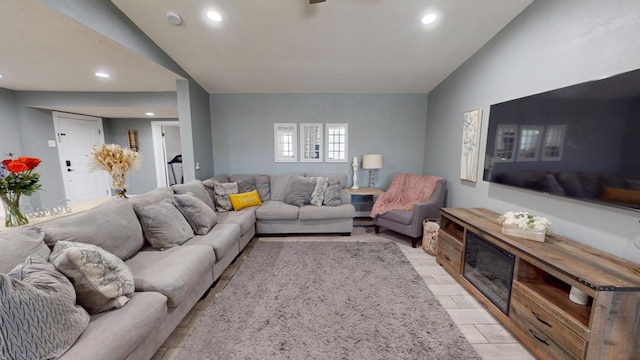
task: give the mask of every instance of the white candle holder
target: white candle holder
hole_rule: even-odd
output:
[[[357,186],[357,181],[358,161],[356,156],[355,158],[354,156],[352,165],[353,171],[353,187],[352,185],[351,189],[359,189],[358,184]]]

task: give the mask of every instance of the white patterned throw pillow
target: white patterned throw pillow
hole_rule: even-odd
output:
[[[229,198],[229,194],[238,194],[238,185],[235,181],[231,183],[214,183],[215,203],[216,211],[220,212],[231,211],[233,207]]]
[[[75,242],[58,241],[55,245],[49,260],[57,269],[72,280],[76,292],[78,304],[82,305],[89,313],[94,314],[115,308],[120,308],[128,302],[135,289],[133,275],[131,271],[123,261],[116,256],[99,247],[94,245]]]
[[[328,185],[328,177],[315,177],[315,186],[310,198],[310,202],[311,204],[319,207],[323,205],[323,202]]]

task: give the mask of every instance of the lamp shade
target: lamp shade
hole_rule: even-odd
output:
[[[382,155],[380,154],[365,154],[367,155],[363,155],[362,168],[365,169],[378,169],[382,168]]]

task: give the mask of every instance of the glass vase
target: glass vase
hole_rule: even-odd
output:
[[[21,193],[10,192],[10,193],[0,195],[0,197],[2,200],[5,212],[5,227],[14,227],[27,224],[29,223],[28,218],[21,212],[20,207],[20,201]]]
[[[126,194],[125,183],[125,175],[123,174],[111,174],[111,185],[112,187],[115,191],[116,197],[125,198],[127,198]]]

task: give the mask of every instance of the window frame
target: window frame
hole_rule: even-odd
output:
[[[297,154],[297,123],[274,123],[274,162],[297,162],[298,155]],[[290,133],[291,141],[287,149],[290,147],[291,155],[285,154],[283,148],[285,144],[282,140],[282,135],[286,135],[289,131]]]
[[[335,163],[348,163],[348,123],[326,123],[325,126],[326,138],[325,142],[326,148],[325,159],[326,162]],[[331,131],[334,129],[344,129],[344,144],[343,157],[339,158],[333,158],[333,153],[330,157],[330,154],[334,152],[333,147]]]

